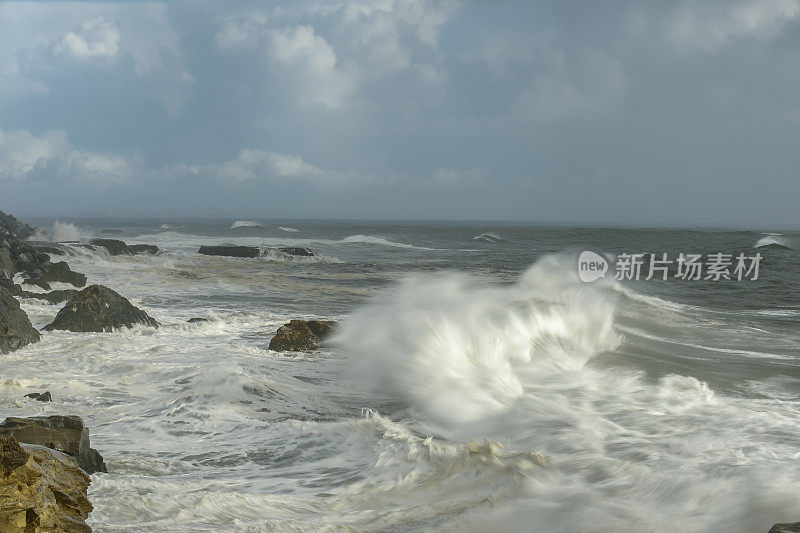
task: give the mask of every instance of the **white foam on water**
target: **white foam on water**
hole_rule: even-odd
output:
[[[233,229],[245,227],[263,227],[262,225],[257,222],[253,221],[235,221],[230,227],[230,229]]]

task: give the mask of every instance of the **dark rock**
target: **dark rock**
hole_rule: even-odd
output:
[[[7,533],[92,533],[85,521],[94,508],[88,499],[87,492],[91,479],[70,456],[42,446],[21,444],[13,437],[0,438],[0,531]]]
[[[282,248],[277,248],[277,250],[286,254],[296,256],[305,256],[312,257],[316,255],[308,248],[306,247],[280,247]]]
[[[800,522],[793,523],[778,523],[772,526],[768,533],[800,533]]]
[[[52,397],[50,391],[46,391],[43,393],[30,393],[25,395],[25,397],[35,399],[33,400],[44,402],[52,402]]]
[[[188,323],[203,323],[210,322],[210,320],[206,318],[205,318],[194,317],[187,320]]]
[[[23,284],[37,286],[47,291],[51,290],[51,287],[47,281],[45,281],[38,277],[34,278],[23,280]]]
[[[22,292],[21,297],[34,298],[47,301],[52,304],[60,303],[71,299],[79,292],[74,289],[62,289],[60,290],[53,290],[46,293],[37,293],[25,291]]]
[[[67,255],[67,251],[63,248],[59,247],[55,245],[45,244],[39,244],[33,243],[32,245],[35,250],[39,252],[45,253],[49,255]]]
[[[113,239],[90,239],[90,245],[100,246],[106,249],[110,255],[114,256],[123,255],[133,255],[133,253],[124,241]]]
[[[103,234],[115,234],[120,235],[118,234],[122,234],[125,232],[123,230],[115,229],[104,229],[100,232]]]
[[[143,244],[135,244],[128,247],[131,252],[135,254],[146,254],[157,255],[161,252],[157,245]]]
[[[0,210],[0,226],[7,234],[17,240],[23,240],[35,234],[36,228],[23,223],[11,215],[5,213]]]
[[[330,335],[337,323],[333,321],[314,321],[293,320],[279,328],[269,345],[269,349],[275,351],[306,351],[316,349],[325,338]]]
[[[50,283],[55,282],[69,283],[76,287],[84,287],[88,279],[84,274],[72,271],[66,262],[61,261],[56,263],[50,264],[47,271],[37,278],[37,280]],[[46,288],[49,290],[49,286]]]
[[[109,332],[121,327],[131,327],[135,324],[143,324],[157,328],[159,324],[144,311],[134,306],[125,298],[110,288],[100,285],[92,285],[78,293],[60,310],[51,324],[47,325],[44,329],[48,331],[57,330],[66,330],[78,332]]]
[[[8,353],[32,343],[38,342],[40,338],[39,332],[33,328],[28,317],[12,294],[4,288],[0,288],[0,353]]]
[[[101,455],[95,450],[90,447],[89,429],[85,427],[83,420],[77,416],[53,415],[55,416],[22,418],[14,417],[6,418],[0,425],[0,436],[14,436],[19,442],[44,446],[66,454],[74,458],[82,469],[89,474],[97,472],[108,472],[107,468]]]
[[[208,255],[236,257],[255,258],[261,255],[259,247],[237,246],[201,246],[199,250],[200,254]]]
[[[15,275],[18,271],[16,264],[12,257],[9,249],[7,248],[0,247],[0,271],[4,272],[6,277],[11,278]]]

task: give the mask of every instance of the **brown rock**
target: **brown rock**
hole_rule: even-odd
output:
[[[336,324],[334,321],[316,321],[293,320],[279,328],[270,343],[269,349],[275,351],[305,351],[317,349],[322,341],[332,332]]]
[[[51,324],[47,325],[44,329],[48,331],[57,330],[67,330],[77,332],[109,332],[122,327],[131,327],[135,324],[142,324],[158,328],[158,323],[144,311],[132,305],[128,300],[112,289],[101,285],[92,285],[79,292],[60,310]]]

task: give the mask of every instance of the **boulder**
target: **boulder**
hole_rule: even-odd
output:
[[[13,436],[20,442],[48,447],[73,457],[84,471],[90,474],[97,472],[108,472],[107,468],[101,455],[95,450],[90,447],[89,430],[85,426],[83,420],[77,416],[53,415],[55,416],[26,418],[10,417],[5,419],[0,425],[0,437]]]
[[[50,264],[46,272],[37,278],[38,281],[43,281],[49,283],[55,282],[68,283],[80,288],[86,286],[87,278],[84,274],[72,271],[69,266],[64,260],[59,262]]]
[[[133,253],[124,241],[113,239],[91,239],[89,244],[105,248],[111,256],[126,255],[133,255]]]
[[[0,438],[0,531],[10,533],[91,533],[91,528],[84,522],[93,509],[87,495],[88,487],[91,483],[91,478],[79,468],[75,460],[64,454],[42,446],[32,445],[22,445],[12,436]]]
[[[157,245],[143,244],[135,244],[128,247],[131,252],[135,254],[146,254],[157,255],[161,252]]]
[[[297,256],[303,256],[312,257],[316,255],[308,248],[306,247],[282,247],[276,249],[288,255]]]
[[[76,294],[58,313],[52,323],[44,327],[45,331],[60,330],[67,330],[77,332],[109,332],[122,327],[131,327],[135,324],[142,324],[158,328],[158,322],[152,318],[144,311],[134,306],[125,298],[110,288],[100,285],[91,285]]]
[[[236,257],[255,258],[261,255],[260,249],[257,247],[241,246],[201,246],[199,250],[200,254],[208,255]]]
[[[187,320],[187,322],[191,324],[200,323],[205,323],[210,322],[210,320],[206,318],[196,317],[192,317]]]
[[[14,274],[18,271],[15,263],[11,256],[11,253],[9,249],[4,247],[0,247],[0,271],[5,273],[6,278],[13,278]]]
[[[42,393],[30,393],[25,395],[25,397],[33,399],[37,401],[46,402],[52,402],[52,397],[50,391],[46,391]]]
[[[336,324],[334,321],[317,321],[291,320],[290,322],[282,326],[277,330],[276,334],[270,342],[269,349],[275,351],[304,351],[313,350],[319,347],[320,343],[331,334]]]
[[[800,522],[793,523],[778,523],[772,526],[768,533],[800,533]]]
[[[4,288],[0,288],[0,353],[8,353],[32,343],[38,342],[40,338],[40,334],[32,325],[26,314],[21,308],[19,302],[13,297],[11,293]]]

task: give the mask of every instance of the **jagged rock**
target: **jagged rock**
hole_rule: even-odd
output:
[[[33,327],[25,312],[21,309],[19,304],[9,291],[0,287],[0,353],[8,353],[32,343],[38,342],[40,338],[39,332]]]
[[[87,495],[88,487],[91,483],[91,478],[79,468],[74,459],[64,454],[46,447],[26,444],[22,445],[12,436],[0,438],[0,531],[7,533],[91,533],[91,528],[84,522],[93,509]]]
[[[110,255],[114,256],[123,255],[133,255],[132,251],[124,241],[113,239],[91,239],[89,244],[96,246],[100,246],[106,249]]]
[[[63,248],[56,245],[49,244],[45,244],[31,243],[32,247],[39,252],[45,253],[49,255],[67,255],[67,251]]]
[[[282,248],[277,248],[277,250],[286,254],[296,256],[306,256],[311,257],[315,256],[313,251],[306,247],[280,247]]]
[[[11,278],[18,272],[16,265],[11,256],[11,253],[9,249],[5,247],[0,247],[0,271],[4,272],[6,277]]]
[[[57,330],[67,330],[77,332],[111,332],[115,329],[122,327],[131,327],[135,324],[142,324],[158,328],[158,322],[152,318],[144,311],[134,306],[125,298],[110,288],[100,285],[91,285],[76,294],[58,313],[52,323],[48,324],[44,329],[48,331]]]
[[[51,287],[48,282],[43,280],[39,277],[34,278],[23,280],[23,284],[31,285],[39,287],[47,291],[51,291]]]
[[[36,228],[23,223],[11,215],[5,213],[0,210],[0,226],[7,234],[16,239],[19,240],[25,239],[31,236],[36,232]]]
[[[46,391],[43,393],[30,393],[25,395],[26,398],[31,398],[37,401],[46,402],[52,402],[52,397],[50,391]]]
[[[259,257],[261,253],[259,247],[239,246],[201,246],[198,253],[207,255],[237,257],[254,258]]]
[[[269,349],[275,351],[304,351],[313,350],[319,347],[320,343],[332,332],[336,324],[334,321],[314,321],[293,320],[279,328],[269,345]]]
[[[778,523],[772,526],[768,533],[800,533],[800,521],[795,523]]]
[[[23,291],[19,296],[29,298],[34,298],[47,301],[52,304],[60,303],[71,299],[79,292],[74,289],[62,289],[60,290],[52,290],[46,293],[36,293],[27,291]]]
[[[157,245],[143,244],[135,244],[128,247],[131,252],[135,254],[146,254],[157,255],[161,252]]]
[[[81,418],[77,416],[72,416],[54,415],[56,416],[23,418],[13,417],[6,418],[0,425],[0,436],[12,435],[20,442],[45,446],[74,457],[80,467],[89,474],[97,472],[107,472],[107,468],[101,455],[95,450],[90,447],[89,432]]]
[[[210,321],[210,320],[206,318],[194,317],[187,320],[188,323],[205,323]]]
[[[64,260],[59,262],[50,264],[47,271],[46,271],[34,281],[43,281],[48,283],[57,282],[68,283],[80,288],[86,286],[87,278],[84,274],[72,271],[69,266]],[[30,283],[32,280],[28,280]]]

